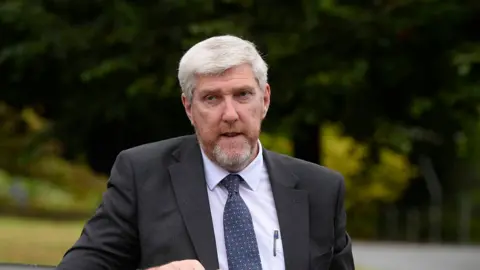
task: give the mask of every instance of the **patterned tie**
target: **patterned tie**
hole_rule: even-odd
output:
[[[224,234],[227,253],[228,264],[229,270],[260,270],[262,269],[260,257],[257,243],[252,220],[249,210],[239,193],[239,184],[243,179],[238,174],[230,174],[221,181],[228,191],[228,199],[225,206],[223,220],[224,218]]]

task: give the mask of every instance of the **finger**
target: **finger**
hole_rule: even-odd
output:
[[[192,267],[193,267],[194,270],[205,270],[205,269],[201,263],[197,260],[188,260],[190,264],[188,265]]]
[[[175,270],[179,269],[177,268],[170,263],[170,264],[160,266],[146,269],[147,270]]]
[[[184,269],[182,267],[183,264],[182,261],[175,261],[177,262],[173,262],[167,265],[169,266],[169,268],[165,270],[180,270]]]
[[[171,262],[171,263],[164,265],[163,265],[159,267],[147,269],[148,270],[176,270],[180,269],[176,264],[178,263],[176,262]]]

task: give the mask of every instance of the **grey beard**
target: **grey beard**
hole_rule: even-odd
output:
[[[213,160],[212,161],[224,169],[230,172],[237,172],[241,170],[247,166],[250,159],[253,154],[254,149],[247,139],[246,143],[248,144],[248,149],[244,149],[240,155],[235,155],[232,157],[230,157],[222,151],[221,147],[215,144],[212,155]],[[194,126],[195,133],[197,137],[197,140],[201,147],[205,150],[207,149],[200,139],[199,135],[196,128]]]
[[[231,172],[237,172],[241,170],[247,166],[249,162],[253,152],[253,148],[247,141],[248,149],[244,149],[241,154],[237,154],[230,156],[223,152],[220,146],[215,145],[212,153],[216,163],[221,167]]]

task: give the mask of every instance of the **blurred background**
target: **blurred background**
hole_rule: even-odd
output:
[[[272,103],[261,140],[266,148],[324,165],[344,173],[347,187],[348,230],[354,240],[355,257],[362,269],[479,269],[480,231],[480,0],[378,0],[374,1],[346,0],[274,1],[270,0],[137,0],[1,0],[0,5],[0,262],[11,262],[55,265],[80,234],[82,226],[98,205],[116,155],[125,148],[170,137],[194,133],[180,103],[180,90],[176,77],[178,63],[183,53],[196,42],[213,35],[232,33],[255,42],[270,66],[269,80],[272,88]]]

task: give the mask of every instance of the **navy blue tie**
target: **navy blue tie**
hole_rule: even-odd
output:
[[[252,220],[249,210],[239,193],[239,187],[240,183],[243,179],[238,174],[230,174],[221,181],[228,191],[228,198],[224,210],[223,220],[224,222],[224,234],[229,270],[260,270],[262,269],[260,257]]]

